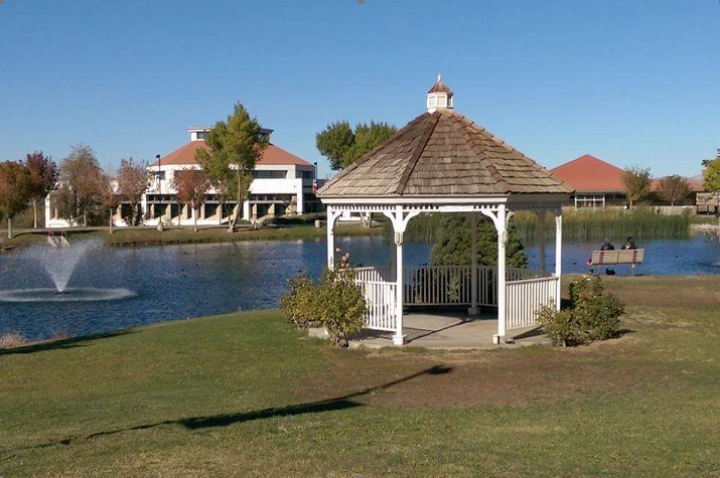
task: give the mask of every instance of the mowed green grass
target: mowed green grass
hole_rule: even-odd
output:
[[[612,278],[607,285],[629,304],[621,338],[574,349],[538,347],[470,352],[431,352],[411,348],[374,351],[338,350],[294,331],[275,311],[253,312],[164,324],[121,332],[113,336],[71,340],[0,353],[0,476],[260,476],[264,477],[493,476],[719,476],[720,465],[720,278],[714,277]]]
[[[191,227],[175,228],[169,228],[161,233],[154,228],[140,229],[124,229],[118,228],[110,235],[107,229],[88,231],[71,231],[68,235],[69,242],[80,241],[95,238],[100,238],[110,245],[117,246],[132,246],[155,245],[201,243],[213,243],[255,240],[308,240],[325,238],[327,233],[326,227],[316,228],[312,225],[296,225],[283,227],[263,228],[257,230],[241,229],[233,233],[228,233],[225,228],[200,228],[196,233]],[[39,243],[47,243],[47,232],[35,233],[30,230],[24,230],[15,234],[12,240],[7,238],[7,231],[0,231],[0,236],[3,240],[0,249],[4,246],[17,247],[24,247]],[[335,233],[339,236],[364,236],[381,234],[382,228],[378,226],[368,228],[358,224],[338,225]]]

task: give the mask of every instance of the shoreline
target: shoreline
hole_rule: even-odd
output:
[[[218,318],[237,314],[244,315],[250,315],[260,313],[271,313],[280,314],[280,309],[276,306],[267,308],[260,308],[238,311],[231,311],[165,319],[140,325],[104,330],[98,330],[86,333],[71,334],[66,331],[56,332],[52,335],[39,338],[29,338],[22,330],[14,329],[0,330],[0,356],[8,351],[51,344],[71,343],[82,340],[88,340],[108,335],[115,335],[127,333],[132,331],[190,321],[197,321]],[[711,274],[687,274],[685,275],[647,275],[625,276],[602,276],[603,280],[608,281],[613,284],[623,283],[636,285],[651,282],[676,280],[685,282],[690,281],[717,281],[719,276]],[[569,273],[562,276],[563,294],[566,294],[568,282],[586,274]],[[16,345],[4,346],[1,345],[11,339],[17,341]],[[314,337],[311,332],[309,337]],[[488,320],[480,318],[479,320]]]
[[[117,229],[110,235],[107,228],[87,228],[65,231],[70,242],[77,240],[100,238],[109,246],[118,247],[135,247],[192,244],[205,244],[263,240],[267,241],[312,240],[325,238],[327,233],[325,227],[317,228],[312,225],[299,225],[295,226],[279,226],[256,229],[242,229],[229,234],[225,228],[215,227],[198,228],[196,233],[191,227],[169,228],[160,233],[154,228]],[[17,231],[12,240],[8,240],[6,234],[1,235],[0,252],[6,253],[47,242],[47,232],[36,232],[32,230]],[[336,229],[336,235],[347,237],[378,236],[382,234],[382,226],[365,227],[360,224],[339,225]]]

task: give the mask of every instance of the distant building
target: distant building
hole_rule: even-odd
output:
[[[624,170],[591,155],[586,154],[551,170],[553,175],[575,190],[575,194],[570,198],[576,207],[604,207],[609,204],[624,204],[626,197],[626,191],[623,181]]]
[[[258,219],[267,216],[282,216],[290,212],[298,214],[320,211],[321,205],[315,196],[316,185],[316,166],[271,143],[256,163],[248,198],[242,205],[241,218],[245,220]],[[190,142],[150,165],[151,183],[143,199],[141,212],[144,225],[157,225],[160,220],[173,224],[192,225],[194,211],[188,206],[179,207],[173,182],[176,171],[202,169],[195,161],[195,153],[201,149],[209,149],[204,137],[211,128],[189,128]],[[214,225],[227,223],[234,212],[236,201],[226,197],[224,209],[220,207],[220,201],[216,190],[210,189],[207,194],[205,203],[198,211],[197,221],[199,225]],[[68,220],[59,217],[53,203],[51,194],[46,201],[46,227],[70,227]],[[117,212],[115,224],[120,227],[127,226],[123,218],[129,216],[128,205],[123,205]],[[273,130],[264,130],[269,137]]]
[[[587,154],[563,164],[551,170],[553,175],[564,182],[575,190],[575,194],[571,197],[571,201],[575,208],[586,207],[604,207],[608,205],[623,206],[627,204],[626,191],[623,179],[625,173],[623,169],[590,155]],[[686,201],[692,203],[695,195],[703,190],[702,181],[694,177],[690,178],[684,177],[690,187],[690,195]],[[660,183],[664,177],[652,179],[649,201],[655,204],[664,204],[657,193]]]

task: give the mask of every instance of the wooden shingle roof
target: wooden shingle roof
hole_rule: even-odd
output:
[[[325,184],[317,193],[321,197],[453,196],[532,194],[570,194],[572,190],[538,164],[483,128],[450,109],[444,109],[419,116],[398,132],[394,136],[365,155]]]

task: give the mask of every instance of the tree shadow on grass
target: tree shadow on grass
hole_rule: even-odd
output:
[[[365,388],[359,391],[347,394],[339,397],[301,404],[270,408],[254,411],[212,415],[169,420],[123,428],[93,433],[88,435],[63,438],[32,446],[2,451],[13,455],[20,450],[39,449],[62,445],[71,445],[86,442],[96,438],[110,436],[126,432],[151,429],[167,425],[180,425],[189,430],[193,430],[218,427],[226,427],[234,424],[273,418],[347,410],[363,406],[364,404],[351,400],[373,393],[386,390],[397,385],[417,378],[424,375],[439,375],[452,372],[452,368],[442,365],[437,365],[407,376],[381,385]]]
[[[0,357],[7,355],[36,353],[46,351],[68,349],[87,346],[86,342],[115,337],[136,333],[130,329],[74,337],[65,339],[52,340],[34,343],[27,345],[6,349],[0,349]]]

